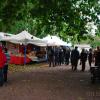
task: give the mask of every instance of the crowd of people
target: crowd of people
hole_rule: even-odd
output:
[[[79,60],[81,65],[82,66],[81,71],[85,71],[86,64],[87,60],[90,67],[90,70],[92,66],[91,65],[93,62],[95,67],[96,66],[100,67],[100,47],[97,47],[95,50],[91,48],[90,47],[89,51],[84,49],[84,47],[81,52],[78,51],[78,47],[75,47],[75,48],[71,50],[70,48],[66,47],[47,47],[47,55],[49,66],[49,67],[62,66],[60,65],[65,64],[66,66],[70,64],[71,64],[72,68],[73,71],[77,70],[77,67],[79,63],[78,64]],[[2,85],[7,82],[8,64],[9,64],[10,56],[8,52],[7,48],[2,48],[0,45],[0,86],[4,86]]]
[[[91,70],[91,64],[94,63],[94,66],[99,66],[100,60],[100,47],[98,47],[95,49],[90,48],[89,51],[84,48],[83,47],[81,52],[78,51],[78,47],[76,47],[73,49],[72,50],[68,48],[58,47],[48,47],[47,52],[48,50],[47,55],[48,53],[48,59],[49,67],[53,66],[53,67],[62,65],[63,64],[69,65],[69,63],[71,63],[72,69],[73,71],[77,70],[77,67],[79,63],[78,64],[79,60],[82,67],[81,70],[84,71],[85,71],[86,64],[87,60],[90,67]]]
[[[49,67],[54,66],[52,67],[59,65],[61,65],[65,63],[67,66],[69,63],[70,53],[70,49],[61,47],[48,47],[47,50],[47,57],[48,55],[47,59],[48,57]]]

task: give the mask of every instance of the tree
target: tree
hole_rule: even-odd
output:
[[[0,31],[4,31],[13,33],[17,33],[22,30],[24,29],[28,29],[28,31],[37,36],[43,37],[44,36],[48,34],[56,34],[60,36],[65,40],[66,40],[67,36],[72,36],[76,38],[76,33],[78,38],[83,36],[83,34],[87,34],[87,28],[86,26],[88,22],[92,22],[99,27],[100,20],[99,19],[97,15],[99,15],[100,14],[99,10],[100,8],[100,4],[99,0],[8,0],[1,0],[0,3],[0,25]]]

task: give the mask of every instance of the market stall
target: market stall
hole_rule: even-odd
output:
[[[32,61],[40,62],[41,61],[45,61],[46,59],[46,47],[37,46],[32,44],[27,44],[26,49],[26,63],[30,63]],[[24,56],[24,45],[16,44],[12,43],[8,42],[10,43],[7,43],[7,47],[9,50],[9,52],[11,56],[10,63],[13,64],[24,64],[24,59],[25,61]]]
[[[11,55],[10,56],[10,64],[18,64],[23,65],[24,63],[24,56]],[[26,63],[30,63],[31,61],[31,59],[27,57],[26,58]]]
[[[25,64],[31,62],[29,61],[40,60],[37,58],[40,58],[36,54],[36,52],[35,49],[33,49],[35,45],[38,46],[42,46],[40,47],[44,46],[42,47],[46,46],[46,43],[42,40],[30,34],[26,31],[22,31],[22,32],[16,35],[14,35],[8,38],[5,38],[2,40],[10,42],[9,43],[9,45],[7,46],[11,46],[6,48],[10,48],[10,50],[9,50],[11,55],[11,59],[10,63],[19,64]],[[37,53],[38,54],[40,54],[38,53]]]

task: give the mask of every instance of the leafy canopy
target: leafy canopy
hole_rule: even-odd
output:
[[[100,15],[100,10],[99,12],[100,6],[100,1],[98,0],[0,0],[0,31],[3,31],[13,33],[15,34],[21,31],[26,29],[31,33],[34,35],[41,37],[48,35],[46,34],[51,34],[55,35],[55,34],[59,36],[65,40],[70,36],[72,37],[73,41],[76,39],[78,40],[76,41],[80,41],[80,38],[82,38],[83,34],[87,34],[88,33],[86,25],[88,24],[86,23],[94,22],[94,24],[98,27],[98,31],[96,32],[100,33],[100,20],[97,15]]]

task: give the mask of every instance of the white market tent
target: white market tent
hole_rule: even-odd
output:
[[[54,39],[51,39],[53,38],[49,35],[45,37],[41,40],[43,40],[47,42],[47,46],[53,46],[57,45],[57,44]]]
[[[11,36],[12,34],[1,32],[0,33],[0,42],[3,38],[7,38]]]
[[[17,44],[24,44],[24,64],[26,64],[26,45],[30,43],[31,44],[33,44],[39,46],[46,46],[47,45],[46,42],[32,35],[26,31],[22,31],[22,32],[16,35],[12,35],[12,36],[7,38],[7,37],[2,39],[3,41],[7,41]]]
[[[22,32],[16,35],[12,35],[12,36],[7,38],[3,38],[4,41],[7,41],[18,44],[22,44],[26,45],[30,43],[38,46],[46,46],[46,42],[32,35],[26,31],[22,31]]]
[[[74,47],[77,46],[79,51],[80,52],[81,52],[83,48],[89,51],[90,47],[91,48],[90,44],[75,44]]]
[[[4,36],[4,33],[0,32],[0,39],[1,41]]]
[[[50,46],[71,46],[71,42],[70,44],[68,44],[62,40],[58,37],[56,36],[51,36],[49,35],[43,38],[44,41],[47,41],[47,45]]]

